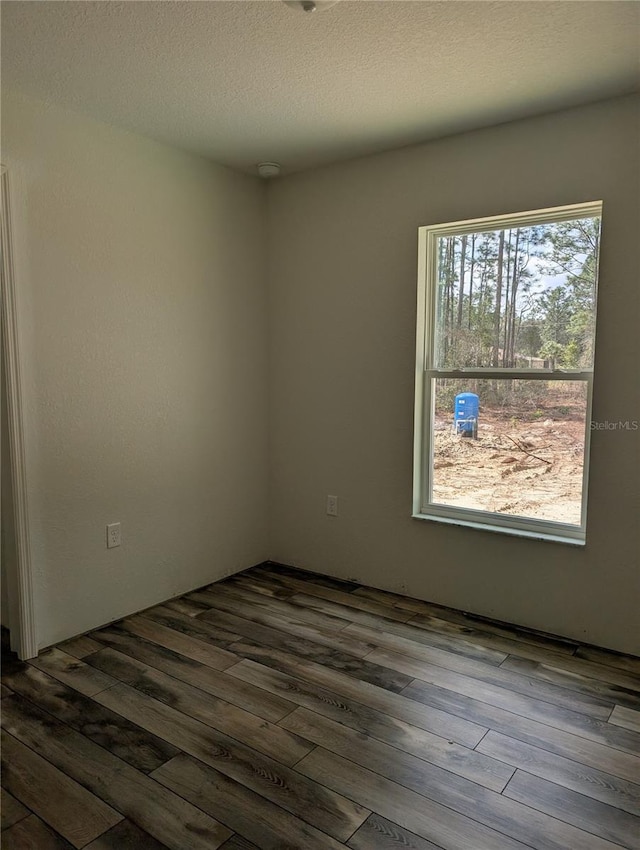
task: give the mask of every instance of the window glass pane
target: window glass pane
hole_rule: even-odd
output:
[[[432,384],[435,409],[432,448],[433,454],[432,503],[557,522],[580,525],[581,515],[588,385],[586,381],[574,381],[510,379],[486,380],[433,379]]]
[[[598,256],[600,236],[600,217],[592,217],[552,223],[437,238],[437,284],[436,289],[435,368],[452,369],[467,367],[581,369],[592,369]]]

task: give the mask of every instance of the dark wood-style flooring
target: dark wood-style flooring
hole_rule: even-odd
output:
[[[479,620],[428,603],[268,563],[50,649],[31,662],[5,664],[2,692],[2,846],[5,850],[85,848],[92,850],[339,850],[526,850],[640,850],[640,660]]]

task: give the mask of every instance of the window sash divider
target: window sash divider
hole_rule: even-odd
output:
[[[578,371],[509,368],[496,369],[482,368],[468,368],[457,370],[448,370],[433,368],[428,368],[424,370],[426,377],[433,379],[470,379],[493,380],[516,379],[556,381],[589,381],[593,379],[593,370]]]

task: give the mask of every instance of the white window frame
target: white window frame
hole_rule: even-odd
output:
[[[456,370],[436,369],[436,300],[438,264],[437,242],[439,238],[593,217],[602,217],[602,201],[591,202],[429,226],[419,227],[417,328],[414,430],[414,461],[413,518],[429,520],[533,538],[582,545],[586,543],[586,531],[593,379],[593,370],[517,368],[464,368]],[[435,404],[433,389],[436,378],[458,378],[462,377],[488,379],[518,379],[583,381],[586,385],[586,405],[581,523],[577,525],[432,503],[433,465],[432,424],[434,420]]]

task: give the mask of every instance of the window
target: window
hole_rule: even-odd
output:
[[[599,202],[419,228],[419,259],[413,516],[516,534],[576,543],[585,542],[589,443],[601,211]]]

